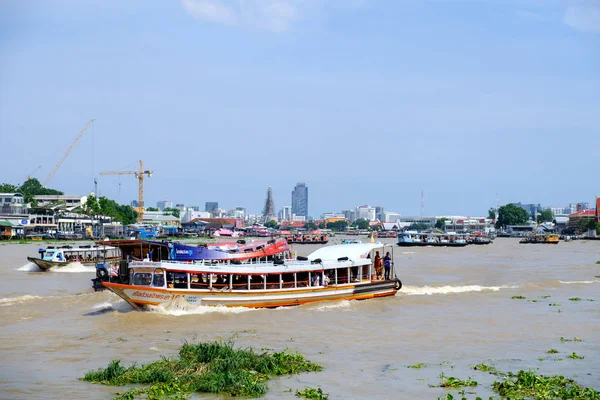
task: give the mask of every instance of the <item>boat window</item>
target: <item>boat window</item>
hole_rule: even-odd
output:
[[[133,278],[133,285],[137,285],[148,286],[151,284],[152,280],[152,275],[154,274],[147,272],[143,272],[145,273],[134,273]]]
[[[232,278],[232,289],[235,290],[247,290],[248,288],[248,275],[233,275]]]
[[[307,272],[298,272],[297,275],[297,287],[308,287],[309,285],[309,273]]]
[[[282,279],[282,288],[294,288],[295,286],[294,273],[285,273],[281,275]]]
[[[177,273],[167,272],[166,276],[167,286],[170,288],[187,288],[187,274],[185,273]]]
[[[155,273],[154,275],[153,282],[153,286],[156,287],[164,287],[164,275],[161,273]]]

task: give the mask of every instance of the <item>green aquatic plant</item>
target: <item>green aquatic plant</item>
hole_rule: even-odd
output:
[[[600,279],[600,275],[596,275],[596,276],[593,277],[596,278]],[[599,263],[598,261],[597,264]]]
[[[440,377],[440,385],[432,387],[455,388],[470,387],[474,387],[478,385],[478,383],[470,378],[470,377],[466,380],[462,380],[458,378],[452,377],[448,377],[442,372],[439,377]]]
[[[158,361],[143,365],[134,364],[129,367],[124,367],[119,360],[112,361],[107,367],[86,373],[81,380],[94,383],[118,386],[133,384],[144,384],[150,386],[133,388],[119,395],[123,399],[131,399],[144,393],[150,398],[161,398],[165,396],[184,398],[195,392],[202,393],[219,393],[233,396],[256,397],[266,394],[268,380],[275,376],[297,374],[302,372],[321,371],[322,367],[304,358],[301,354],[288,351],[270,353],[266,352],[258,353],[251,349],[235,349],[233,341],[192,344],[185,342],[179,351],[178,357],[171,359],[163,357]]]
[[[583,340],[579,338],[577,337],[572,338],[574,339],[569,339],[562,337],[560,339],[561,342],[580,342]]]
[[[296,397],[299,397],[309,399],[326,400],[330,397],[329,396],[328,394],[323,392],[321,388],[313,389],[315,388],[306,388],[303,390],[297,390],[296,393]]]
[[[515,296],[510,297],[513,299],[526,299],[526,297],[525,296],[517,295]]]
[[[578,297],[572,297],[574,298],[569,298],[569,300],[574,301],[581,301],[582,299]]]
[[[420,369],[424,367],[426,365],[423,363],[417,363],[419,364],[408,365],[407,368]]]
[[[543,299],[546,299],[552,297],[549,295],[545,295],[540,297]]]
[[[596,262],[596,264],[600,264],[600,260]]]
[[[548,376],[538,375],[532,371],[525,371],[521,370],[516,374],[510,372],[505,380],[493,382],[492,389],[503,397],[514,399],[562,399],[595,400],[600,398],[600,392],[590,388],[585,388],[578,384],[574,380],[560,376]]]
[[[567,357],[567,358],[574,359],[583,359],[586,357],[578,355],[574,352],[568,356]]]
[[[559,353],[559,351],[555,349],[551,349],[546,352],[546,353],[550,354],[554,354]]]
[[[539,300],[535,299],[533,300],[528,300],[528,302],[530,302],[534,303],[541,302]]]
[[[549,306],[560,306],[560,304],[556,303],[550,303]]]
[[[475,370],[486,372],[489,372],[490,374],[497,375],[503,374],[494,367],[483,363],[481,363],[471,367]]]

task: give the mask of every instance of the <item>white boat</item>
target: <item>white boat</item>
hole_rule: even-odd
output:
[[[125,300],[136,309],[141,309],[145,306],[171,305],[175,302],[197,305],[249,307],[256,308],[290,306],[329,300],[356,300],[395,295],[402,285],[401,281],[396,277],[393,265],[389,274],[395,279],[375,280],[375,272],[371,257],[375,250],[390,246],[379,243],[357,243],[323,247],[305,257],[267,262],[252,262],[235,264],[228,262],[213,262],[204,260],[193,263],[185,263],[169,261],[121,263],[119,274],[116,278],[105,272],[101,274],[105,279],[102,284]]]
[[[67,245],[58,247],[50,246],[37,250],[41,257],[27,257],[28,261],[35,263],[41,270],[47,270],[53,267],[62,267],[74,262],[78,262],[86,266],[95,266],[98,260],[114,261],[120,259],[119,249],[110,246],[88,245],[72,246]]]

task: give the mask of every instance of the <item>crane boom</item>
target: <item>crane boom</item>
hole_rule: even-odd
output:
[[[43,183],[43,187],[45,187],[49,181],[54,175],[67,157],[78,141],[83,135],[89,127],[95,120],[91,118],[87,123],[81,131],[77,135],[72,143],[63,156],[54,168],[46,178]]]
[[[143,164],[142,160],[139,160],[139,164],[140,166],[138,171],[107,171],[98,173],[101,175],[124,175],[131,174],[135,175],[139,182],[138,187],[138,206],[136,211],[138,212],[138,217],[137,222],[143,222],[144,203],[143,188],[144,174],[151,178],[152,174],[152,170],[143,170]]]

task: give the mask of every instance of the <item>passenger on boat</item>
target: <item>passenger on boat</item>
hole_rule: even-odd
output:
[[[376,279],[381,279],[382,275],[382,270],[383,266],[381,257],[380,256],[379,251],[376,251],[375,257],[374,260],[374,266],[376,273]]]
[[[316,272],[312,280],[312,286],[319,286],[320,284],[320,274]]]
[[[322,285],[327,286],[328,286],[329,282],[330,284],[330,279],[328,275],[329,274],[325,274],[324,280],[324,284]]]
[[[391,261],[391,257],[389,252],[387,252],[383,260],[384,262],[385,274],[384,279],[389,280],[390,278]]]

